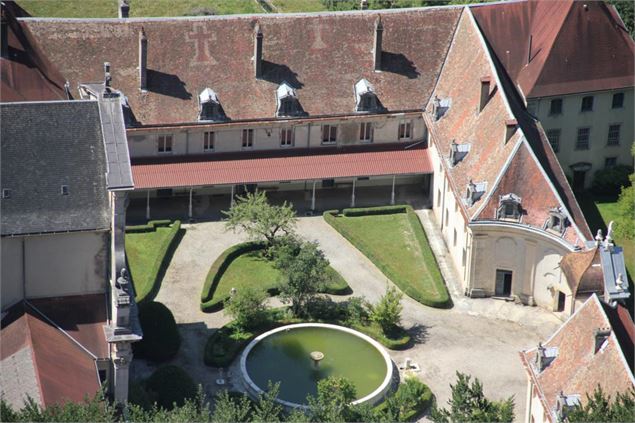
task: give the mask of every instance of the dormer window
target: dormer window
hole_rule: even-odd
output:
[[[209,88],[205,88],[199,95],[199,112],[198,121],[217,121],[224,120],[224,113],[220,105],[218,98],[216,94],[213,90]]]
[[[464,159],[469,152],[472,144],[457,144],[454,139],[451,144],[450,155],[450,160],[451,166],[454,166]]]
[[[565,395],[561,390],[557,397],[556,404],[556,413],[559,421],[565,421],[569,413],[577,406],[581,405],[580,399],[580,395],[576,394],[570,395]]]
[[[300,106],[295,89],[286,82],[284,82],[276,89],[277,105],[276,117],[281,117],[298,116],[303,114],[303,110]]]
[[[545,347],[539,342],[536,353],[534,365],[537,371],[541,372],[553,362],[558,354],[558,347]]]
[[[609,338],[611,334],[611,328],[600,328],[595,331],[595,343],[594,354],[596,354],[606,346]]]
[[[465,202],[469,208],[476,203],[482,197],[486,190],[487,182],[479,182],[475,183],[470,180],[468,184],[467,189]]]
[[[436,94],[432,102],[432,113],[435,119],[438,120],[442,118],[447,112],[451,106],[451,98],[439,98]]]
[[[355,87],[356,111],[359,112],[376,112],[382,109],[376,94],[372,85],[365,79],[362,79],[356,83],[354,89]]]
[[[61,195],[69,195],[69,189],[68,185],[61,185]]]
[[[11,190],[9,189],[2,189],[2,199],[10,199],[11,197]]]
[[[544,226],[545,229],[553,231],[559,234],[563,234],[565,230],[568,225],[568,220],[561,208],[553,208],[549,210],[549,216]]]
[[[519,220],[521,215],[521,198],[513,193],[508,193],[510,194],[503,195],[499,197],[499,206],[497,210],[497,219],[510,219]]]

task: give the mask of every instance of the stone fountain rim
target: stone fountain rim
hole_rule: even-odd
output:
[[[247,358],[252,349],[262,340],[276,333],[292,329],[311,327],[325,328],[337,330],[356,336],[366,341],[378,350],[384,359],[387,368],[385,378],[378,388],[366,396],[355,401],[351,404],[360,404],[366,402],[376,403],[388,390],[392,381],[393,371],[392,360],[382,345],[372,338],[358,331],[338,325],[322,323],[300,323],[282,326],[271,330],[259,335],[251,341],[243,351],[240,358],[240,369],[242,377],[246,384],[247,392],[254,398],[265,392],[250,378],[246,365]],[[291,408],[308,409],[308,406],[284,400],[277,398],[276,401],[284,406]]]

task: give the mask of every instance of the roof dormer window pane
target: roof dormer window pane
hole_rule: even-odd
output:
[[[221,107],[217,96],[215,92],[209,88],[205,88],[199,95],[199,112],[198,121],[215,121],[224,120],[224,113]]]
[[[356,112],[376,112],[381,111],[382,108],[380,104],[377,96],[372,85],[365,79],[362,79],[356,83],[354,88],[355,92],[356,106]]]
[[[278,117],[299,116],[303,114],[303,111],[298,100],[296,92],[294,88],[290,86],[287,82],[283,82],[276,90],[277,106],[276,116]]]

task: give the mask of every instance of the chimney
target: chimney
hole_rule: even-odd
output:
[[[541,342],[539,342],[538,345],[536,353],[535,360],[536,367],[540,373],[546,366],[546,362],[545,364],[546,359],[545,348],[543,347]]]
[[[489,99],[491,82],[491,76],[485,76],[480,79],[481,84],[480,99],[479,110],[479,114],[483,110],[487,103]]]
[[[148,43],[146,35],[143,26],[139,34],[139,86],[141,90],[146,90],[147,86],[147,49]]]
[[[112,79],[110,72],[111,67],[110,62],[104,62],[104,83],[106,88],[110,88]]]
[[[375,23],[374,51],[374,71],[381,71],[382,42],[383,34],[383,25],[381,21],[381,17],[379,15]]]
[[[611,333],[611,329],[609,328],[600,328],[595,331],[595,346],[594,353],[598,353],[598,352],[601,348],[606,340],[607,340]]]
[[[255,76],[257,79],[261,77],[262,73],[262,61],[263,39],[263,34],[258,23],[257,22],[254,31],[255,31],[254,54],[254,68]]]
[[[505,134],[505,144],[509,141],[516,131],[518,124],[516,119],[505,120],[506,129]]]
[[[130,7],[128,1],[129,0],[119,0],[118,16],[120,19],[129,17],[129,11]]]
[[[1,12],[1,31],[0,35],[1,49],[1,57],[6,58],[8,57],[8,20],[6,14],[7,13],[5,8],[6,6],[2,3]]]

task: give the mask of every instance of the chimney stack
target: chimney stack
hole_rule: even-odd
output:
[[[1,47],[1,57],[6,58],[8,57],[8,20],[6,14],[5,4],[2,4],[1,9],[1,31],[0,35]]]
[[[515,133],[518,126],[518,123],[516,119],[505,120],[506,129],[505,134],[505,143],[507,143]]]
[[[143,26],[139,34],[139,86],[141,90],[146,90],[147,86],[147,49],[148,43],[146,35]]]
[[[480,79],[481,85],[480,95],[479,114],[483,110],[487,103],[489,99],[491,82],[491,76],[487,76]]]
[[[257,22],[254,31],[255,31],[254,54],[254,68],[255,76],[257,79],[261,77],[262,73],[262,61],[263,39],[263,34],[258,23]]]
[[[119,0],[118,16],[120,19],[129,17],[129,11],[130,7],[128,1],[129,0]]]
[[[383,25],[381,21],[381,17],[379,15],[375,22],[375,26],[374,49],[374,71],[381,71],[382,42],[383,34]]]

